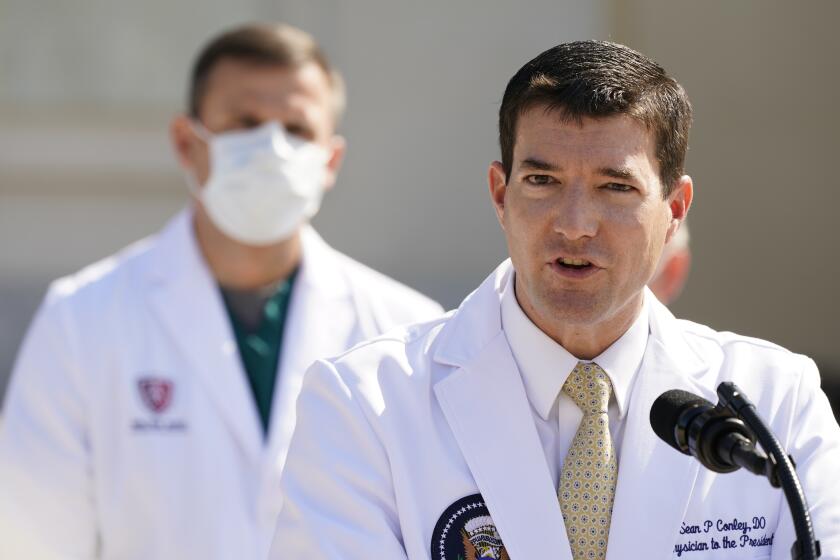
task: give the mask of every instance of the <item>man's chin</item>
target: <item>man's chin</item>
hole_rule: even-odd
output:
[[[578,325],[590,327],[600,322],[605,314],[603,299],[596,294],[581,292],[566,292],[559,294],[553,294],[549,297],[543,299],[540,313],[550,318],[553,323],[574,326]]]

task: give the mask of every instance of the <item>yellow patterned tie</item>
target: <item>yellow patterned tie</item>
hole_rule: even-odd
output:
[[[611,390],[610,380],[606,374],[597,364],[579,362],[565,383],[563,390],[583,412],[583,417],[564,462],[559,483],[558,496],[574,560],[596,560],[605,559],[617,477],[617,459],[609,428],[609,422],[607,413]]]

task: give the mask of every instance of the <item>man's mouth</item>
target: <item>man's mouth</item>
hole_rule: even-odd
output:
[[[557,259],[558,265],[564,268],[576,270],[582,270],[587,269],[593,267],[592,263],[584,259],[562,257]]]

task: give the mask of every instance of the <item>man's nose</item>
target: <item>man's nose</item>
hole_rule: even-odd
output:
[[[589,237],[594,237],[597,233],[600,220],[600,216],[596,201],[592,193],[585,186],[571,184],[565,186],[555,202],[554,230],[568,239],[573,240]]]

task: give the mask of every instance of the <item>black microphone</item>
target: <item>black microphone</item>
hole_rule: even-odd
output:
[[[792,515],[797,540],[792,544],[791,555],[794,560],[809,560],[818,558],[821,554],[819,541],[816,540],[806,500],[791,457],[786,455],[779,441],[759,416],[754,405],[733,382],[723,382],[718,387],[719,404],[715,406],[705,399],[684,390],[670,390],[660,395],[651,407],[650,420],[654,432],[674,449],[686,455],[692,455],[712,471],[723,473],[732,472],[742,467],[755,474],[766,476],[773,487],[782,488]],[[755,447],[756,438],[769,456]]]
[[[686,391],[676,389],[667,391],[656,399],[650,410],[650,422],[655,433],[673,448],[687,455],[692,455],[710,470],[721,473],[732,472],[742,467],[755,474],[767,476],[773,486],[780,487],[773,464],[762,451],[755,447],[756,437],[743,421],[736,417],[726,407],[716,407],[705,399]]]

